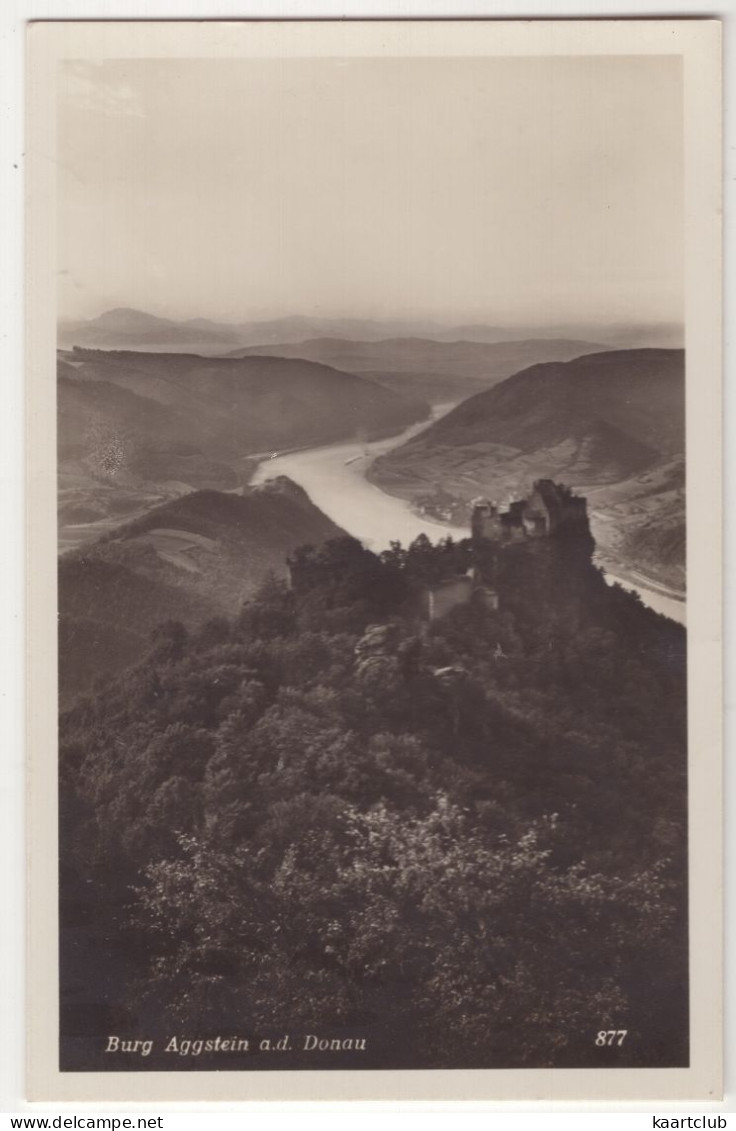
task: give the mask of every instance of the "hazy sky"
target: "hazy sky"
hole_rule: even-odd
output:
[[[135,306],[163,316],[239,319],[297,314],[436,318],[441,321],[680,320],[682,296],[682,128],[680,59],[673,57],[560,57],[547,59],[131,60],[65,64],[61,72],[59,106],[59,224],[60,312],[63,317],[91,317],[113,306]]]

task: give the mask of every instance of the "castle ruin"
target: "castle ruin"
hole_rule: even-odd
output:
[[[471,536],[475,545],[490,542],[502,547],[527,541],[563,535],[573,535],[588,532],[587,499],[574,495],[570,489],[549,479],[536,480],[528,497],[512,501],[506,506],[481,498],[472,503]],[[457,606],[476,601],[487,609],[499,609],[499,595],[489,580],[475,564],[465,574],[447,578],[425,589],[425,616],[431,622],[444,616]]]
[[[474,541],[485,540],[502,543],[521,542],[529,538],[549,537],[564,532],[572,533],[587,529],[587,500],[583,497],[574,495],[570,489],[549,479],[541,479],[534,482],[530,495],[524,499],[511,501],[506,508],[486,499],[477,499],[473,504],[471,520],[471,533]]]

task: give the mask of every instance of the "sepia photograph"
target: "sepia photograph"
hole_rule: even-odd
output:
[[[51,680],[31,753],[37,799],[31,845],[48,898],[35,897],[36,1010],[35,1083],[40,1096],[129,1095],[150,1083],[171,1100],[189,1077],[209,1099],[251,1077],[266,1097],[272,1080],[359,1080],[410,1070],[417,1086],[470,1069],[481,1093],[503,1098],[554,1069],[576,1094],[644,1094],[662,1084],[704,1099],[719,1089],[718,814],[706,808],[718,794],[718,470],[718,262],[709,259],[718,195],[718,22],[647,20],[543,25],[489,22],[31,25],[29,118],[36,131],[35,350],[29,381],[50,466],[38,471],[36,627],[47,643],[38,671]],[[706,66],[713,78],[694,113],[693,82]]]

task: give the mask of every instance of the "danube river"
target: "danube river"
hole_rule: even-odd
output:
[[[256,485],[281,475],[287,476],[303,488],[317,507],[345,531],[357,538],[375,553],[388,548],[391,541],[399,541],[406,546],[422,533],[434,541],[449,535],[456,539],[468,537],[469,529],[435,522],[415,514],[405,500],[388,494],[366,480],[365,472],[375,458],[399,445],[429,426],[431,420],[415,425],[392,437],[366,443],[355,441],[298,451],[262,460],[253,477],[252,484]],[[632,582],[607,572],[605,576],[610,584],[616,583],[639,594],[643,602],[659,613],[685,624],[685,603],[654,588]],[[447,413],[454,405],[442,405],[434,407],[432,421]]]

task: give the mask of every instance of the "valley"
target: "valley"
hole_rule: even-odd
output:
[[[59,354],[59,520],[61,639],[65,662],[61,677],[62,702],[69,701],[100,677],[125,667],[140,654],[154,624],[169,618],[191,626],[236,609],[270,571],[284,577],[286,555],[303,543],[317,544],[347,531],[376,552],[425,534],[431,540],[467,537],[470,501],[479,495],[508,500],[541,475],[563,480],[587,496],[597,561],[611,580],[637,591],[649,606],[684,622],[684,490],[682,354],[677,351],[613,351],[533,365],[464,399],[461,382],[479,379],[435,373],[434,403],[386,388],[372,379],[309,358],[253,355],[227,359],[178,354],[76,349]],[[373,363],[389,342],[341,342],[330,355],[333,360]],[[405,345],[394,346],[393,373],[400,379],[412,377]],[[433,350],[470,344],[434,342],[421,361]],[[554,347],[565,354],[573,347],[568,341]]]
[[[684,359],[681,350],[636,350],[591,355],[563,364],[550,363],[534,366],[471,398],[415,438],[376,459],[367,473],[372,483],[410,503],[422,516],[467,521],[470,501],[481,494],[501,501],[517,497],[536,475],[560,479],[588,497],[598,562],[617,575],[633,579],[635,573],[682,597],[685,585]]]
[[[377,553],[388,548],[393,541],[400,541],[405,547],[422,534],[434,542],[446,536],[459,540],[469,537],[469,524],[443,522],[418,513],[409,500],[378,488],[369,478],[374,461],[397,449],[408,437],[404,434],[367,445],[348,444],[333,445],[307,452],[294,453],[263,462],[254,476],[254,483],[261,484],[282,475],[301,485],[315,504],[347,532],[360,539],[366,547]],[[595,562],[604,569],[607,581],[639,594],[645,605],[679,623],[685,624],[685,603],[680,591],[659,583],[650,575],[628,569],[624,561],[613,556],[607,558],[597,549]],[[599,524],[591,514],[591,527],[595,532]],[[444,405],[443,416],[452,408]],[[530,483],[535,473],[530,470]]]
[[[307,360],[275,358],[216,359],[197,355],[76,349],[58,354],[58,436],[59,538],[63,550],[99,536],[124,519],[143,514],[148,508],[196,490],[232,491],[246,486],[261,454],[356,438],[369,439],[393,434],[430,417],[429,405],[420,398],[393,391],[364,378]]]

